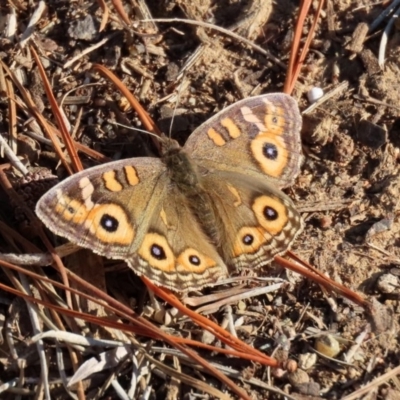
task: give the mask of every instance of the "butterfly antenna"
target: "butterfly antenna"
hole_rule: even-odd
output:
[[[161,141],[162,139],[160,136],[152,132],[138,128],[122,124],[115,121],[110,121],[112,120],[108,121],[110,124],[118,126],[125,128],[129,130],[133,130],[139,132],[144,133],[156,138]]]

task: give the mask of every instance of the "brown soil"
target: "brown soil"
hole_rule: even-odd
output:
[[[277,272],[290,282],[280,291],[231,304],[239,338],[270,354],[283,353],[299,362],[306,375],[299,378],[269,371],[260,365],[204,353],[205,358],[239,371],[241,377],[231,378],[254,399],[282,398],[262,386],[267,383],[292,395],[295,399],[316,398],[341,399],[398,366],[400,357],[398,339],[400,238],[399,202],[400,90],[400,35],[397,24],[389,35],[383,69],[378,64],[379,45],[387,19],[374,32],[368,33],[368,27],[383,10],[383,5],[361,0],[332,0],[326,5],[293,95],[303,111],[308,108],[307,91],[314,86],[328,91],[338,88],[334,96],[304,115],[302,136],[305,161],[297,181],[287,192],[303,214],[305,228],[292,247],[294,252],[334,280],[384,305],[391,319],[382,331],[380,322],[372,321],[363,309],[340,297],[325,292],[308,280],[285,271]],[[147,135],[111,124],[113,120],[135,127],[142,127],[136,114],[125,106],[124,99],[112,85],[91,70],[92,63],[103,64],[114,72],[137,97],[161,129],[168,134],[173,115],[172,136],[183,143],[193,129],[223,108],[245,97],[282,90],[287,70],[266,56],[237,39],[216,31],[176,21],[134,26],[129,31],[123,27],[110,3],[111,16],[104,31],[99,34],[98,29],[103,13],[95,0],[46,2],[48,8],[36,27],[32,42],[42,58],[55,95],[59,99],[70,91],[63,108],[79,142],[113,159],[156,154]],[[185,0],[164,2],[149,0],[147,6],[153,18],[184,18],[207,22],[230,29],[254,42],[287,65],[298,9],[298,1]],[[25,2],[16,1],[17,24],[16,41],[1,36],[1,57],[6,65],[22,72],[24,83],[47,119],[54,122],[35,64],[26,48],[21,51],[18,42],[34,10]],[[105,260],[107,276],[98,272],[99,258],[92,260],[95,273],[89,276],[124,303],[135,297],[137,311],[145,310],[149,301],[140,280],[125,269],[116,271],[116,263]],[[51,148],[27,136],[27,130],[34,130],[19,107],[17,155],[28,157],[32,167],[48,167],[55,173],[57,158]],[[147,384],[152,386],[150,398],[194,399],[199,390],[154,373]],[[37,243],[29,223],[2,192],[0,220]],[[356,398],[371,399],[400,399],[400,384],[395,376]],[[340,353],[331,360],[315,354],[314,349],[320,337],[329,334],[339,341]],[[1,346],[2,382],[18,377],[19,373],[6,342]],[[200,329],[186,322],[173,320],[166,329],[173,334],[203,339]],[[11,323],[22,324],[24,306],[8,295],[18,316],[3,305],[2,311]],[[46,187],[36,188],[33,194],[16,183],[30,209]],[[37,356],[27,360],[26,378],[39,378]],[[8,104],[3,97],[0,126],[2,134],[8,131]],[[11,332],[21,341],[34,335],[29,324]],[[105,38],[109,39],[64,69],[63,64]],[[3,235],[0,244],[1,253],[19,252]],[[196,377],[223,390],[219,382],[198,371]],[[263,277],[277,276],[276,268],[256,272]],[[224,313],[220,310],[210,316],[215,322],[223,323]],[[65,390],[54,388],[53,398],[68,398]],[[121,378],[121,385],[129,385],[131,366],[123,370],[128,378]],[[126,7],[132,20],[147,17]],[[181,371],[193,376],[193,368],[182,363]],[[97,163],[82,154],[85,168]],[[57,367],[51,363],[49,373],[54,380],[57,376]],[[111,387],[103,398],[118,398]],[[61,180],[67,176],[64,169],[59,167],[56,172]],[[101,371],[100,385],[108,376],[109,370]],[[93,379],[89,384],[88,393],[100,382]],[[88,264],[89,253],[84,253],[82,269]],[[311,17],[303,28],[306,35],[312,23]],[[4,4],[0,10],[3,16],[11,12]],[[68,265],[82,262],[77,254]],[[172,358],[166,356],[164,363],[172,366]],[[314,360],[307,369],[304,358]],[[14,398],[15,394],[5,393],[4,398]],[[88,83],[100,83],[94,86],[80,86]],[[179,394],[172,395],[174,384]],[[135,399],[142,393],[138,386]],[[206,288],[203,293],[218,291]],[[68,364],[67,375],[73,374]]]

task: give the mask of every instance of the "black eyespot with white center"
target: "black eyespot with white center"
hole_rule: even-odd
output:
[[[74,207],[70,206],[68,206],[67,209],[68,213],[73,214],[77,211],[76,210]]]
[[[270,160],[276,160],[278,157],[278,150],[276,145],[272,143],[264,143],[263,148],[263,153],[266,158]]]
[[[251,246],[249,245],[253,244],[254,240],[254,236],[250,234],[246,234],[242,239],[243,244],[248,245],[246,246]]]
[[[104,230],[111,233],[116,232],[119,226],[119,224],[118,220],[114,217],[108,214],[105,214],[101,217],[100,224]]]
[[[151,254],[155,259],[160,260],[165,260],[167,257],[165,252],[163,248],[160,246],[156,244],[152,244],[151,247]]]
[[[198,257],[194,255],[190,255],[189,257],[189,261],[192,265],[197,266],[199,266],[201,262],[201,261]]]
[[[279,216],[277,211],[273,208],[269,206],[266,206],[263,211],[263,213],[265,217],[268,221],[275,221]]]

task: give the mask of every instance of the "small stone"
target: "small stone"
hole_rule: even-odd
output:
[[[89,13],[85,18],[78,20],[68,29],[68,33],[70,37],[74,39],[79,40],[91,41],[95,39],[98,33],[98,24]]]
[[[314,103],[322,97],[323,97],[324,93],[323,89],[318,87],[312,87],[307,93],[307,97],[310,103],[312,104]]]
[[[107,103],[105,99],[100,97],[96,97],[93,102],[93,104],[97,107],[102,107],[106,106]]]
[[[292,373],[296,371],[298,367],[297,362],[295,360],[291,359],[289,359],[286,364],[286,370],[290,373]]]
[[[297,369],[297,370],[288,374],[288,379],[291,384],[296,387],[303,384],[308,383],[309,383],[310,379],[308,374],[304,371],[300,369]]]
[[[320,353],[328,357],[333,358],[341,351],[339,343],[332,335],[325,335],[318,337],[315,342],[314,348]]]
[[[379,148],[386,143],[388,139],[388,135],[387,131],[383,128],[373,123],[366,120],[361,120],[358,126],[357,133],[358,139],[361,143],[374,149],[378,149]]]
[[[378,279],[377,284],[377,288],[383,293],[389,294],[395,292],[399,292],[400,290],[400,282],[399,277],[396,276],[391,274],[384,274]]]
[[[320,227],[325,230],[331,227],[332,225],[332,217],[328,216],[323,216],[320,220]]]
[[[168,82],[172,82],[176,80],[179,73],[179,67],[176,63],[172,63],[172,62],[167,65],[167,70],[165,76],[165,77]]]
[[[281,378],[286,375],[287,371],[283,370],[285,369],[279,368],[273,368],[272,371],[272,375],[276,378]]]
[[[142,313],[143,316],[150,318],[154,313],[154,308],[150,306],[146,305],[147,306],[144,306]]]
[[[172,315],[168,312],[170,311],[166,311],[164,317],[164,322],[163,320],[164,326],[169,326],[173,320]]]
[[[244,319],[242,315],[241,317],[240,317],[234,322],[234,326],[236,327],[240,327],[243,326],[244,322]]]
[[[307,370],[313,367],[315,364],[317,360],[317,355],[314,353],[304,353],[306,354],[301,354],[300,353],[298,363],[300,369]]]

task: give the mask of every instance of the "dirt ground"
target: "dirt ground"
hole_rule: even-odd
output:
[[[336,281],[386,307],[390,320],[382,332],[371,320],[364,310],[339,296],[323,291],[319,286],[302,277],[274,266],[256,272],[259,277],[283,278],[288,282],[278,291],[231,304],[230,312],[240,338],[270,355],[284,350],[301,368],[298,379],[253,363],[203,353],[205,358],[238,371],[235,381],[254,399],[277,399],[283,397],[266,389],[266,384],[284,391],[296,399],[317,398],[342,399],[400,365],[397,323],[399,319],[400,269],[399,209],[400,195],[399,153],[400,139],[400,26],[396,21],[388,37],[383,66],[378,63],[379,48],[388,17],[375,30],[368,32],[369,27],[390,1],[332,0],[326,3],[312,43],[293,94],[304,113],[302,135],[304,162],[299,177],[287,193],[295,202],[305,221],[305,229],[291,248],[296,254]],[[47,10],[38,23],[32,40],[41,57],[57,100],[66,95],[63,108],[72,127],[76,140],[112,159],[157,154],[148,136],[116,125],[112,121],[140,128],[139,119],[112,85],[90,69],[94,62],[111,69],[137,97],[161,130],[168,133],[173,115],[171,134],[182,143],[198,125],[233,102],[257,94],[283,91],[299,1],[182,0],[178,1],[145,1],[152,18],[180,18],[201,21],[223,27],[252,41],[278,59],[280,63],[235,38],[218,31],[177,21],[135,24],[130,29],[124,28],[110,3],[110,20],[101,34],[99,28],[103,13],[97,1],[46,1]],[[17,28],[14,39],[2,35],[0,47],[1,60],[18,72],[45,117],[54,122],[37,70],[26,47],[22,51],[18,45],[35,8],[24,1],[10,1],[9,6],[1,5],[2,23],[0,31],[5,32],[5,16],[15,9]],[[102,260],[107,275],[92,277],[112,295],[146,313],[149,301],[140,280],[115,261]],[[56,169],[58,158],[50,147],[26,134],[33,129],[23,111],[19,108],[17,154],[27,156],[32,167],[48,168],[61,179],[68,176],[63,168]],[[180,399],[211,398],[183,383],[173,396],[171,378],[154,373],[147,384],[151,386],[150,399]],[[32,230],[2,191],[0,218],[31,240],[35,240]],[[400,381],[393,376],[354,399],[400,399]],[[174,334],[203,339],[200,329],[185,321],[173,320],[165,329]],[[0,358],[3,382],[18,376],[11,362],[8,347],[3,343]],[[310,111],[307,91],[318,86],[326,93],[333,91],[333,96]],[[315,353],[326,336],[333,341],[328,350],[338,345],[339,353],[331,358]],[[125,8],[132,20],[146,18],[146,12],[133,1]],[[22,184],[15,183],[32,210],[41,191],[26,193]],[[2,98],[1,132],[8,132],[7,101]],[[227,310],[220,309],[209,316],[222,325]],[[26,376],[38,378],[35,358],[25,371]],[[16,252],[3,237],[0,242],[1,253]],[[90,167],[99,163],[82,154],[83,166]],[[223,390],[219,382],[203,374],[201,379]],[[52,398],[68,398],[61,388],[54,390]],[[103,398],[117,399],[114,389],[109,389]],[[193,376],[192,366],[182,365],[182,371]],[[98,258],[85,253],[88,260],[97,267]],[[303,27],[305,35],[311,27],[311,16]],[[31,336],[30,327],[25,327],[22,335]],[[202,294],[214,293],[217,289],[206,288]],[[94,378],[89,384],[88,392],[96,386]],[[4,314],[10,318],[10,310],[3,305]],[[81,53],[98,43],[87,55]],[[100,380],[109,375],[103,370]],[[172,366],[171,358],[163,362]],[[310,9],[315,12],[316,0]]]

